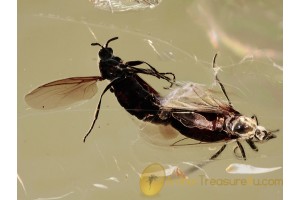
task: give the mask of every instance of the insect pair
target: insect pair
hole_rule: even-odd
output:
[[[215,78],[227,99],[226,103],[219,100],[213,97],[206,91],[201,88],[199,84],[193,83],[188,83],[180,86],[176,83],[174,74],[170,72],[161,73],[148,63],[143,61],[135,61],[123,62],[122,59],[113,54],[113,49],[108,46],[110,42],[119,38],[115,37],[107,41],[105,47],[98,43],[92,43],[91,46],[100,46],[101,48],[98,54],[100,59],[99,66],[101,76],[79,77],[68,78],[48,83],[37,88],[25,96],[25,100],[31,107],[39,109],[49,109],[61,106],[66,106],[78,101],[92,98],[97,92],[97,88],[96,84],[98,81],[109,80],[110,82],[105,88],[102,93],[95,114],[94,119],[90,128],[83,139],[84,143],[91,132],[98,118],[101,106],[103,95],[109,90],[115,95],[119,103],[123,107],[131,114],[141,120],[157,124],[170,125],[177,130],[184,136],[200,141],[202,143],[208,143],[224,141],[225,143],[219,151],[213,155],[210,159],[214,159],[218,157],[225,148],[228,142],[236,142],[238,146],[235,150],[239,149],[244,159],[246,160],[245,151],[240,141],[245,140],[253,150],[258,151],[255,143],[266,141],[275,137],[272,131],[268,131],[263,127],[259,125],[256,116],[250,117],[246,117],[234,109],[223,85],[216,74]],[[149,75],[166,81],[170,84],[169,88],[175,84],[176,88],[166,96],[162,97],[159,93],[139,76],[139,74]],[[148,68],[139,68],[141,64],[145,64]],[[215,56],[213,62],[214,69],[216,56]],[[178,141],[172,145],[177,146]]]

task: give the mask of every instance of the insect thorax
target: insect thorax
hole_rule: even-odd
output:
[[[122,66],[122,62],[120,58],[118,57],[112,57],[114,58],[103,60],[101,60],[99,64],[99,68],[101,75],[104,79],[112,80],[119,77],[122,77],[124,73],[124,69]]]

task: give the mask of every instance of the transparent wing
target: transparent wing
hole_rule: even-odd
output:
[[[189,82],[176,88],[170,93],[161,100],[162,108],[167,110],[170,109],[176,110],[184,112],[191,111],[197,112],[214,113],[222,113],[226,112],[231,111],[231,109],[228,104],[224,102],[217,99],[209,90],[205,89],[203,85],[196,83]]]
[[[82,100],[86,100],[91,98],[97,93],[98,89],[96,83],[103,79],[98,76],[92,76],[90,77],[76,77],[68,78],[51,82],[41,86],[37,88],[25,96],[25,100],[28,105],[33,108],[40,109],[51,109],[66,106]]]
[[[223,141],[210,142],[206,142],[195,140],[191,138],[189,138],[181,134],[177,130],[170,126],[160,125],[154,125],[147,122],[141,122],[145,124],[140,125],[141,129],[140,130],[140,136],[142,140],[137,140],[137,142],[144,144],[143,142],[145,141],[151,144],[158,146],[166,146],[164,147],[171,146],[175,147],[186,146],[192,146],[222,142]]]
[[[160,125],[156,124],[155,125],[148,122],[136,122],[139,123],[140,129],[140,136],[142,140],[138,142],[144,143],[143,142],[145,141],[154,145],[159,146],[185,146],[198,144],[203,143],[184,136],[171,126]]]
[[[186,146],[193,146],[207,144],[223,142],[220,140],[221,141],[211,142],[205,142],[192,139],[187,137],[183,135],[177,130],[171,126],[169,125],[164,125],[154,124],[134,119],[135,120],[133,120],[140,129],[139,133],[140,133],[139,137],[134,141],[137,145],[144,145],[145,140],[148,143],[158,146],[170,147],[171,146],[175,147]]]

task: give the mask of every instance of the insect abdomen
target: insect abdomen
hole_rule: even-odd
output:
[[[144,89],[134,77],[128,77],[123,80],[119,82],[114,85],[114,92],[121,106],[125,108],[130,114],[136,116],[139,120],[150,121],[154,123],[164,123],[164,120],[160,119],[158,115],[159,107],[160,103],[157,96]]]
[[[178,117],[176,118],[172,117],[171,120],[171,125],[181,133],[187,137],[203,142],[215,142],[225,140],[232,139],[230,135],[223,129],[224,121],[224,117],[220,117],[216,114],[212,113],[206,113],[208,121],[211,125],[206,127],[204,126],[199,126],[195,125],[194,127],[187,127]]]

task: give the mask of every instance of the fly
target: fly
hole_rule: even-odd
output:
[[[243,147],[240,141],[246,141],[254,151],[259,151],[255,143],[259,142],[263,142],[276,137],[273,133],[277,131],[269,131],[259,124],[256,116],[248,117],[243,115],[234,109],[223,85],[215,73],[215,79],[221,87],[223,93],[227,100],[227,104],[212,96],[198,84],[194,83],[188,83],[174,90],[165,97],[160,96],[158,92],[142,79],[138,74],[144,74],[153,76],[159,79],[163,79],[170,83],[171,88],[175,82],[175,76],[172,72],[161,73],[148,63],[143,61],[133,61],[123,62],[121,58],[113,55],[113,49],[107,46],[110,42],[119,38],[115,37],[107,41],[105,47],[98,43],[92,43],[91,45],[101,47],[98,54],[100,59],[99,68],[101,76],[79,77],[73,77],[55,81],[42,85],[25,96],[25,100],[31,107],[41,109],[49,109],[69,105],[78,101],[92,98],[97,92],[97,88],[96,84],[98,81],[109,80],[110,82],[105,88],[100,97],[93,121],[83,140],[84,142],[93,129],[99,115],[103,95],[109,90],[114,93],[119,103],[123,107],[132,115],[143,121],[150,122],[157,124],[170,125],[186,137],[197,140],[201,143],[225,142],[221,149],[214,154],[210,159],[212,160],[218,157],[224,150],[229,142],[236,142],[237,146],[233,152],[239,149],[244,160],[246,160],[246,155]],[[148,65],[147,69],[136,67],[142,64]],[[213,60],[213,68],[215,68],[216,54]],[[174,143],[173,146],[177,146],[181,140]]]
[[[183,140],[190,138],[200,142],[196,144],[202,143],[225,142],[221,149],[214,154],[210,159],[212,160],[218,157],[224,150],[229,142],[237,142],[237,147],[233,150],[237,157],[237,149],[239,149],[244,160],[246,160],[246,155],[243,147],[240,141],[244,141],[245,140],[254,151],[259,151],[255,143],[267,141],[277,136],[272,132],[276,132],[279,130],[269,131],[259,124],[256,116],[248,117],[235,110],[227,94],[224,86],[215,73],[215,78],[227,100],[226,103],[215,98],[199,84],[195,83],[188,83],[175,89],[164,98],[161,103],[160,115],[167,119],[173,127],[186,137],[185,138],[174,143],[172,146],[181,146],[179,143]],[[213,68],[215,69],[216,54],[213,60]]]
[[[101,76],[77,77],[73,77],[55,81],[45,84],[37,88],[25,96],[25,100],[29,106],[39,109],[49,109],[69,105],[78,101],[90,99],[96,94],[98,89],[96,84],[98,81],[109,80],[110,82],[105,88],[100,97],[95,114],[94,119],[90,127],[83,140],[85,142],[89,134],[91,133],[98,118],[99,114],[103,95],[109,90],[114,93],[120,105],[126,109],[131,114],[142,120],[157,123],[163,123],[164,121],[157,114],[160,108],[159,93],[141,78],[138,74],[144,74],[153,76],[159,79],[163,79],[170,83],[170,88],[175,82],[175,76],[172,72],[161,73],[148,63],[143,61],[132,61],[124,62],[120,57],[114,56],[112,48],[108,47],[109,43],[119,38],[115,37],[108,40],[105,47],[98,43],[92,43],[91,46],[100,46],[101,48],[98,54],[100,59],[99,68]],[[143,64],[148,65],[147,69],[136,67]]]

